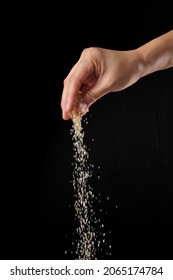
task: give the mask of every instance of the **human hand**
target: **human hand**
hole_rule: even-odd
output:
[[[77,111],[81,116],[85,114],[94,102],[109,92],[116,92],[124,89],[133,84],[142,77],[157,71],[173,67],[173,30],[170,31],[152,40],[138,48],[133,50],[125,51],[112,50],[100,48],[88,48],[83,51],[78,61],[74,66],[64,81],[64,85],[61,102],[62,116],[64,120],[68,120],[76,105],[76,99],[80,91],[80,101],[77,105]]]
[[[70,114],[73,110],[75,106],[75,100],[79,92],[81,92],[81,98],[78,110],[81,115],[85,115],[90,106],[97,100],[106,94],[110,92],[114,92],[119,91],[129,86],[135,82],[139,79],[139,70],[137,56],[137,50],[125,51],[119,51],[100,48],[88,48],[83,51],[78,61],[74,66],[64,81],[64,85],[61,102],[62,114],[63,119],[67,121],[70,117]]]

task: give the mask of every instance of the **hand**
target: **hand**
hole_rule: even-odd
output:
[[[74,66],[64,81],[64,85],[61,102],[62,114],[63,119],[67,121],[70,117],[70,114],[75,107],[75,102],[79,92],[81,93],[79,107],[78,107],[80,115],[84,115],[92,104],[107,93],[120,91],[128,87],[133,84],[141,78],[151,73],[168,68],[173,66],[173,30],[172,30],[156,38],[136,49],[127,51],[122,51],[99,48],[94,48],[92,47],[84,50],[81,55],[78,61]]]
[[[138,62],[136,52],[138,52],[134,50],[130,51],[120,51],[98,48],[88,48],[83,51],[79,60],[74,66],[64,81],[64,87],[62,95],[61,105],[63,113],[63,119],[65,120],[69,119],[69,114],[74,109],[75,99],[79,91],[82,92],[82,97],[80,107],[80,112],[82,115],[86,113],[91,105],[92,104],[101,97],[110,92],[119,91],[127,87],[136,82],[139,77],[140,68],[138,66]]]

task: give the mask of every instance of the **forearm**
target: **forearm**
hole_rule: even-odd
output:
[[[143,77],[151,73],[161,70],[169,68],[173,66],[173,30],[171,30],[163,35],[154,39],[142,46],[137,49],[136,50],[137,54],[139,58],[139,63],[138,67],[139,67],[140,76]]]

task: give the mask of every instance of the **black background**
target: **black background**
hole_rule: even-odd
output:
[[[11,6],[4,10],[5,18],[3,22],[2,43],[2,97],[1,155],[1,170],[0,255],[0,259],[58,259],[75,258],[71,255],[65,256],[65,250],[70,250],[74,231],[73,189],[70,182],[72,171],[72,142],[70,131],[72,125],[71,121],[64,121],[61,116],[60,102],[64,79],[84,48],[92,46],[124,50],[135,48],[173,28],[173,18],[171,12],[171,1],[139,1],[117,2],[98,2],[65,3],[16,6]],[[87,115],[88,125],[84,124],[85,140],[90,150],[90,160],[95,166],[91,183],[95,193],[101,197],[100,207],[104,210],[101,218],[105,226],[105,232],[111,231],[108,238],[112,246],[112,255],[108,256],[104,251],[98,258],[127,259],[172,259],[173,242],[172,244],[173,163],[173,69],[168,69],[147,76],[129,88],[119,93],[109,94],[94,104]]]

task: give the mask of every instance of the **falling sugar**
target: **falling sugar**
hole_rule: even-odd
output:
[[[73,184],[75,200],[74,204],[75,210],[75,217],[77,221],[78,225],[76,229],[77,237],[76,246],[76,250],[75,254],[77,257],[77,259],[85,259],[83,260],[91,259],[95,259],[96,255],[96,244],[97,238],[94,226],[95,220],[95,214],[93,210],[93,204],[92,206],[94,196],[93,192],[88,182],[89,178],[92,176],[92,172],[91,167],[88,163],[89,156],[86,145],[84,143],[84,132],[82,126],[81,117],[77,116],[73,116],[73,123],[71,131],[72,135],[74,155],[73,182],[72,180]]]
[[[79,110],[74,110],[71,116],[72,122],[72,127],[70,131],[72,136],[73,150],[73,157],[74,159],[72,177],[72,181],[74,192],[74,200],[75,216],[75,220],[77,224],[76,229],[76,236],[74,253],[76,257],[74,258],[81,260],[88,260],[97,259],[97,255],[98,251],[102,251],[102,245],[107,244],[105,239],[104,224],[102,224],[100,219],[97,219],[96,214],[94,210],[94,200],[98,198],[94,195],[93,190],[89,183],[89,179],[92,177],[94,165],[89,162],[89,154],[88,149],[84,141],[84,130],[82,124],[82,117],[78,111]],[[76,108],[78,108],[81,99],[81,95],[78,95],[76,102]],[[110,256],[110,252],[106,254]]]

